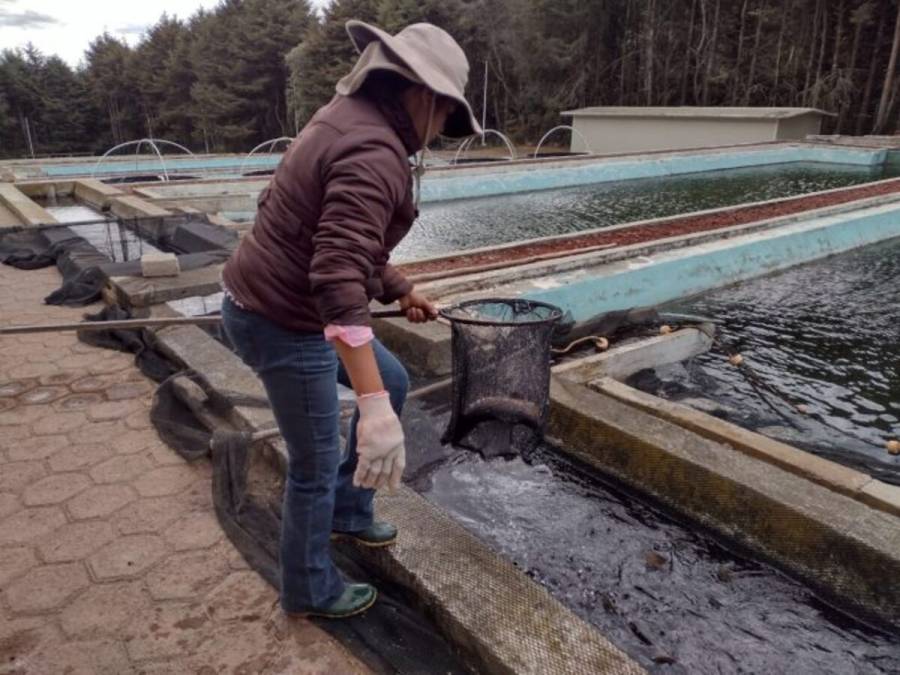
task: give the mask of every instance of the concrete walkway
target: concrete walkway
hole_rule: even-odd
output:
[[[159,440],[147,416],[154,386],[133,366],[133,356],[85,346],[71,333],[0,337],[0,674],[66,675],[195,673],[209,675],[229,673],[352,674],[369,672],[326,633],[304,620],[286,620],[275,605],[276,593],[246,563],[223,534],[212,510],[209,462],[188,465]],[[3,325],[71,321],[99,308],[73,309],[44,306],[41,299],[57,287],[61,279],[54,268],[25,272],[0,265],[0,321]]]

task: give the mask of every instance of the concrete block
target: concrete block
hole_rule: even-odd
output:
[[[713,339],[704,332],[694,328],[686,328],[670,334],[650,338],[619,346],[615,346],[606,352],[562,363],[552,369],[554,373],[572,381],[587,382],[599,377],[608,377],[616,379],[625,379],[634,373],[644,369],[680,362],[709,350]]]
[[[869,475],[754,432],[685,405],[673,402],[645,393],[609,378],[602,378],[589,383],[589,387],[636,408],[717,442],[724,443],[748,455],[770,463],[836,491],[863,501],[860,490],[872,481]],[[866,502],[878,509],[878,501],[871,499]]]
[[[141,269],[143,277],[161,277],[178,276],[180,272],[180,268],[176,254],[171,253],[146,253],[141,256]]]

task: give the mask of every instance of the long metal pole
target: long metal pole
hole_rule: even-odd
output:
[[[7,335],[42,333],[48,332],[77,331],[123,330],[188,325],[219,325],[222,320],[220,315],[207,315],[190,317],[163,317],[117,320],[76,322],[53,324],[27,325],[0,327],[0,336]],[[371,312],[372,318],[400,318],[406,316],[404,310],[376,310]]]

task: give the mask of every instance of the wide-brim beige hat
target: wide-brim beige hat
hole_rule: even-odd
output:
[[[416,83],[422,84],[438,94],[450,98],[458,104],[447,120],[442,134],[451,137],[462,137],[483,133],[481,128],[464,96],[469,70],[468,60],[458,43],[443,29],[428,23],[412,24],[393,36],[379,28],[357,20],[349,20],[345,27],[354,45],[361,55],[351,72],[339,81],[336,87],[337,94],[350,95],[360,88],[370,72],[374,70],[388,70],[396,72]]]

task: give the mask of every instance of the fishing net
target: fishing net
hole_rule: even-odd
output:
[[[443,311],[442,315],[452,323],[452,371],[453,375],[451,419],[441,441],[477,450],[486,456],[515,454],[522,449],[522,443],[538,440],[542,435],[549,408],[551,345],[555,326],[562,317],[561,309],[545,303],[521,299],[485,299],[465,302]]]

